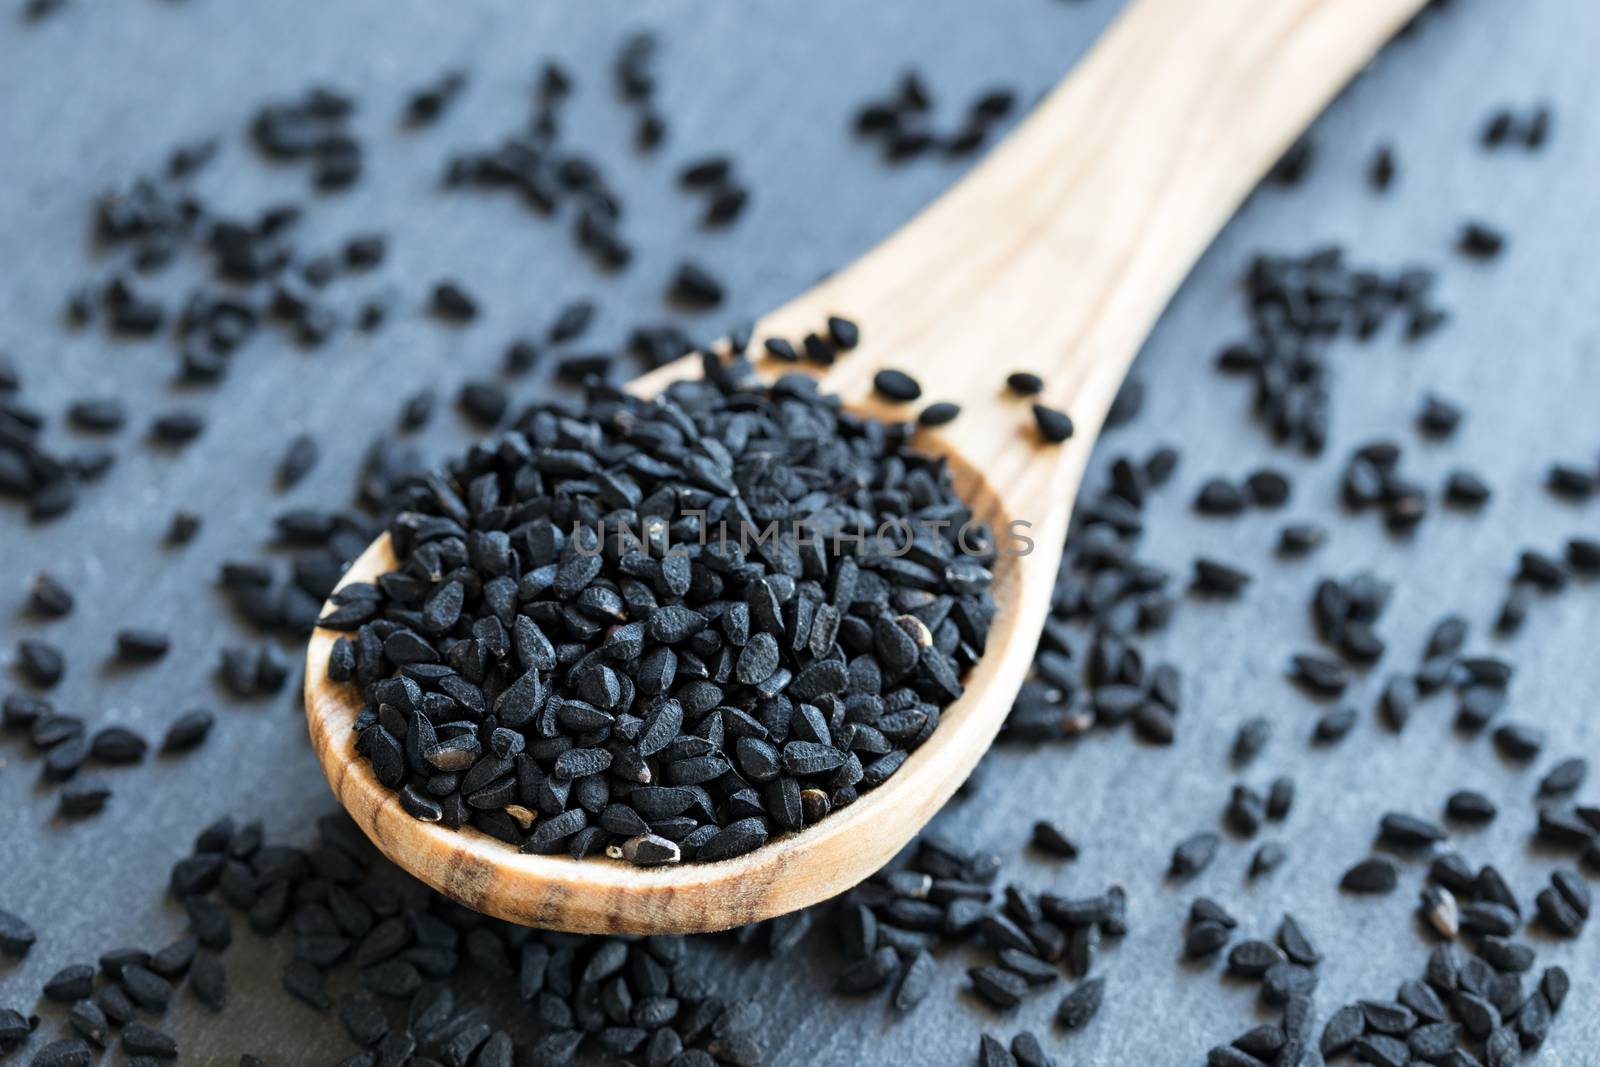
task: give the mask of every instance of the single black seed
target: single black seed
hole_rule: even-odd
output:
[[[1349,1049],[1364,1032],[1366,1025],[1365,1014],[1358,1005],[1348,1005],[1336,1011],[1330,1018],[1321,1037],[1319,1047],[1325,1057],[1335,1055]]]
[[[1347,735],[1354,726],[1358,717],[1354,708],[1345,706],[1331,709],[1320,717],[1314,729],[1313,738],[1317,743],[1328,744],[1340,740]]]
[[[1224,478],[1214,477],[1204,482],[1196,496],[1194,504],[1196,511],[1209,515],[1238,515],[1244,511],[1246,504],[1245,494],[1232,482]]]
[[[68,615],[72,610],[74,599],[70,591],[50,574],[41,571],[35,578],[29,593],[29,607],[32,612],[45,618],[59,618]]]
[[[1286,847],[1278,842],[1269,841],[1262,844],[1252,856],[1249,872],[1252,878],[1264,876],[1279,868],[1287,861],[1288,855]]]
[[[1417,416],[1418,427],[1421,432],[1432,437],[1440,438],[1450,436],[1459,425],[1463,414],[1459,406],[1434,394],[1428,394],[1424,399],[1422,406]]]
[[[1588,766],[1585,758],[1573,757],[1558,762],[1539,782],[1539,795],[1543,797],[1558,796],[1574,792],[1581,786],[1586,778]]]
[[[1531,760],[1539,754],[1543,747],[1545,738],[1544,731],[1530,724],[1516,723],[1506,723],[1496,728],[1492,736],[1497,749],[1509,759],[1522,760]]]
[[[1487,224],[1480,221],[1470,221],[1464,224],[1458,239],[1457,248],[1465,256],[1475,259],[1492,259],[1500,254],[1505,244],[1505,237]]]
[[[1341,888],[1351,892],[1367,894],[1381,894],[1391,892],[1397,887],[1399,871],[1394,861],[1387,857],[1377,856],[1363,861],[1348,869],[1341,880]]]
[[[1174,878],[1187,878],[1193,876],[1206,868],[1215,856],[1221,839],[1214,833],[1202,832],[1185,839],[1176,846],[1171,857],[1170,872]]]
[[[1039,375],[1029,372],[1019,372],[1010,373],[1006,379],[1006,384],[1009,390],[1020,396],[1033,396],[1042,393],[1044,388],[1044,381]]]
[[[276,476],[279,489],[287,490],[298,484],[315,466],[320,454],[319,448],[314,438],[302,433],[291,439],[279,462]]]
[[[981,966],[970,969],[968,973],[974,992],[981,998],[996,1008],[1005,1009],[1015,1007],[1027,993],[1029,983],[1023,976],[999,967]]]
[[[147,628],[127,628],[119,631],[116,636],[117,652],[121,659],[132,662],[146,662],[158,659],[165,655],[170,646],[170,641],[165,633]]]
[[[1210,558],[1197,558],[1194,562],[1194,588],[1199,592],[1219,596],[1235,596],[1251,581],[1251,575],[1239,567]]]
[[[679,264],[670,286],[669,297],[674,301],[693,308],[708,308],[716,306],[722,302],[724,295],[722,283],[701,266],[692,262],[686,261]]]
[[[1062,443],[1072,436],[1074,429],[1072,421],[1066,413],[1042,404],[1034,404],[1032,409],[1039,434],[1047,443]]]
[[[1047,821],[1038,821],[1034,826],[1031,841],[1034,847],[1056,856],[1067,859],[1076,859],[1078,855],[1078,848],[1057,824]]]
[[[458,324],[472,321],[478,314],[478,306],[476,300],[467,293],[459,284],[451,280],[442,280],[435,284],[432,294],[431,307],[434,315],[445,321]]]
[[[1065,996],[1057,1008],[1056,1021],[1066,1029],[1081,1029],[1091,1020],[1100,1008],[1104,995],[1105,979],[1097,977],[1084,980]]]
[[[922,394],[921,386],[912,376],[904,372],[892,369],[885,369],[877,372],[874,377],[874,389],[882,397],[895,403],[908,403],[919,399]]]
[[[1055,1067],[1054,1061],[1044,1050],[1038,1038],[1031,1031],[1022,1030],[1012,1038],[1011,1052],[1019,1067]]]
[[[1496,817],[1498,810],[1493,801],[1481,793],[1471,790],[1461,790],[1452,794],[1448,799],[1446,805],[1446,813],[1450,818],[1471,822],[1490,822]]]
[[[198,437],[204,431],[204,419],[197,413],[186,411],[176,411],[159,416],[152,422],[151,433],[155,439],[168,445],[179,445],[187,443]]]
[[[36,934],[31,925],[17,915],[0,907],[0,951],[10,956],[19,957],[26,955],[36,940]]]
[[[1386,192],[1391,186],[1396,175],[1397,169],[1392,146],[1385,144],[1377,149],[1368,165],[1367,178],[1369,185],[1377,192]]]
[[[921,426],[931,428],[945,425],[953,421],[960,413],[961,408],[958,404],[951,402],[935,402],[925,407],[918,415],[917,421]]]
[[[1256,939],[1237,943],[1229,952],[1227,963],[1228,969],[1231,973],[1248,978],[1261,978],[1271,968],[1286,961],[1285,953],[1274,944]]]
[[[165,536],[166,544],[177,546],[186,544],[193,540],[200,530],[202,523],[200,516],[186,510],[179,510],[173,514]]]
[[[1004,1044],[988,1034],[981,1034],[977,1061],[978,1067],[1017,1067],[1017,1060]]]
[[[458,394],[458,403],[463,413],[480,424],[490,426],[497,424],[503,417],[509,405],[509,396],[506,390],[495,382],[469,380],[463,384]]]
[[[71,1003],[89,996],[93,989],[95,971],[93,967],[86,964],[76,964],[62,968],[44,984],[43,992],[48,999],[63,1003]]]
[[[40,639],[26,638],[17,643],[17,667],[26,678],[35,685],[42,688],[50,688],[59,682],[65,670],[65,660],[63,654],[54,644]]]
[[[1380,821],[1379,839],[1388,844],[1402,848],[1427,848],[1445,839],[1446,835],[1443,829],[1428,821],[1402,813],[1391,812],[1383,815]]]
[[[1185,936],[1184,953],[1189,958],[1204,958],[1217,952],[1226,944],[1230,936],[1228,928],[1217,922],[1211,921],[1202,921],[1191,925]]]
[[[1280,554],[1288,556],[1298,556],[1307,554],[1324,545],[1327,535],[1325,529],[1315,523],[1298,522],[1284,526],[1280,532],[1278,550]]]
[[[204,741],[215,721],[215,715],[206,709],[192,709],[179,715],[169,728],[162,742],[162,752],[182,752],[196,747]]]

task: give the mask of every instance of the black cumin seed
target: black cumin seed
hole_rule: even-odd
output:
[[[1062,999],[1056,1013],[1056,1022],[1068,1029],[1080,1029],[1089,1023],[1100,1008],[1104,995],[1105,979],[1097,977],[1084,980]]]
[[[1245,484],[1252,502],[1258,506],[1271,508],[1283,506],[1289,500],[1291,493],[1291,484],[1287,476],[1276,470],[1262,469],[1247,476]]]
[[[1547,485],[1552,492],[1565,497],[1578,500],[1586,499],[1595,493],[1600,484],[1600,476],[1586,468],[1564,463],[1552,464],[1547,476]]]
[[[1473,508],[1480,506],[1490,498],[1491,491],[1485,482],[1475,473],[1464,470],[1455,470],[1448,475],[1445,488],[1446,499],[1456,507]]]
[[[831,341],[822,337],[815,333],[809,333],[803,338],[802,346],[806,360],[812,363],[822,366],[832,365],[837,359],[838,351]]]
[[[65,670],[64,656],[55,645],[40,639],[26,638],[17,643],[17,665],[24,676],[35,685],[44,688],[50,688],[59,682]]]
[[[1471,790],[1461,790],[1452,794],[1448,799],[1446,805],[1446,814],[1453,819],[1471,822],[1490,822],[1496,817],[1498,810],[1493,801],[1481,793]]]
[[[1031,372],[1020,371],[1009,374],[1006,379],[1007,389],[1019,396],[1034,396],[1043,392],[1044,384],[1042,377]]]
[[[1205,515],[1236,515],[1243,512],[1246,502],[1245,496],[1237,486],[1223,478],[1212,478],[1203,483],[1196,496],[1194,504],[1195,510]]]
[[[1544,797],[1564,795],[1576,791],[1586,779],[1588,767],[1586,759],[1578,756],[1559,761],[1541,780],[1539,786],[1539,796]]]
[[[70,591],[51,575],[45,572],[40,572],[33,581],[29,595],[29,608],[34,614],[48,618],[60,618],[70,614],[75,600]]]
[[[800,357],[794,347],[788,340],[781,338],[768,338],[763,343],[764,350],[774,358],[784,362],[793,363],[799,361]]]
[[[687,164],[679,171],[678,178],[680,184],[687,188],[709,187],[723,180],[729,175],[733,163],[727,156],[710,156]]]
[[[1039,434],[1047,443],[1061,443],[1070,438],[1074,431],[1072,420],[1065,412],[1040,404],[1034,404],[1032,409]]]
[[[885,369],[877,372],[874,377],[874,389],[881,396],[888,400],[899,403],[908,403],[919,399],[922,393],[920,384],[910,375],[894,369]]]
[[[1485,260],[1497,257],[1504,248],[1505,242],[1504,236],[1481,221],[1470,221],[1464,224],[1458,239],[1457,248],[1464,255],[1470,258]]]
[[[1279,868],[1288,858],[1287,848],[1279,842],[1270,841],[1262,844],[1252,856],[1249,873],[1252,878],[1264,876]]]
[[[431,301],[431,309],[436,316],[445,321],[458,324],[468,322],[477,317],[479,308],[476,301],[457,283],[451,280],[442,280],[434,285]]]
[[[958,404],[951,402],[935,402],[925,407],[918,415],[918,424],[924,427],[931,428],[945,425],[953,421],[960,413],[961,408]],[[1596,567],[1600,567],[1599,561]]]
[[[996,1008],[1005,1009],[1014,1007],[1021,1002],[1028,989],[1028,981],[1022,976],[999,967],[981,966],[969,969],[968,974],[977,995]]]
[[[1035,823],[1030,841],[1035,847],[1052,855],[1067,859],[1076,859],[1078,855],[1078,848],[1057,824],[1047,821],[1040,821]]]
[[[510,403],[509,393],[494,381],[469,380],[463,384],[458,394],[458,403],[462,411],[476,422],[486,426],[497,425],[503,417]]]
[[[1270,170],[1266,181],[1286,187],[1298,185],[1303,181],[1309,170],[1314,156],[1314,143],[1307,137],[1303,137],[1288,148]]]
[[[1544,731],[1529,724],[1507,723],[1497,727],[1492,736],[1497,749],[1508,759],[1523,760],[1530,760],[1537,756],[1542,749],[1545,738]]]
[[[1247,766],[1263,751],[1271,737],[1273,727],[1269,719],[1258,715],[1243,722],[1236,733],[1231,752],[1232,759],[1238,766]]]
[[[1272,967],[1287,961],[1284,952],[1275,945],[1262,940],[1251,940],[1238,943],[1230,950],[1227,961],[1227,966],[1230,973],[1247,978],[1262,978]]]
[[[69,1038],[55,1041],[41,1047],[32,1060],[33,1067],[88,1067],[93,1061],[94,1055],[87,1043],[79,1038]]]
[[[1514,120],[1509,109],[1502,108],[1495,111],[1485,123],[1480,135],[1480,143],[1487,148],[1497,147],[1504,143],[1511,134]]]
[[[838,316],[830,316],[826,322],[830,340],[839,351],[848,351],[854,349],[860,342],[860,327],[851,320]]]
[[[686,261],[679,263],[669,287],[669,298],[688,307],[702,309],[718,306],[722,301],[725,293],[722,283],[701,266],[693,262]]]
[[[1327,536],[1326,529],[1317,524],[1308,522],[1300,522],[1287,525],[1280,531],[1278,550],[1280,554],[1288,556],[1298,556],[1307,554],[1325,543]]]
[[[162,743],[162,752],[178,752],[190,750],[203,742],[215,721],[215,716],[209,710],[196,708],[183,713],[170,725]]]
[[[170,641],[166,634],[154,630],[142,628],[130,628],[119,631],[116,636],[117,650],[119,658],[132,662],[146,662],[158,659],[165,655],[170,646]]]
[[[1341,888],[1354,893],[1377,894],[1392,892],[1397,887],[1399,871],[1394,861],[1387,857],[1379,856],[1364,860],[1347,870],[1340,882]]]
[[[320,454],[316,441],[308,435],[300,434],[291,439],[280,459],[276,474],[279,490],[286,490],[298,484],[315,466]]]
[[[1031,1031],[1023,1030],[1014,1036],[1011,1045],[1011,1052],[1020,1067],[1055,1067],[1054,1060],[1045,1053],[1037,1037]]]
[[[1297,654],[1291,658],[1291,676],[1311,692],[1322,695],[1336,696],[1343,692],[1349,682],[1349,672],[1345,665],[1333,659],[1313,654]]]
[[[1397,171],[1393,150],[1390,145],[1384,144],[1376,150],[1368,166],[1367,177],[1370,186],[1377,192],[1386,192],[1392,184]]]
[[[1189,878],[1202,871],[1210,864],[1220,843],[1220,838],[1214,833],[1202,832],[1185,839],[1176,846],[1171,857],[1170,872],[1174,878]]]
[[[175,546],[181,546],[193,540],[200,530],[202,523],[201,517],[187,510],[178,510],[173,514],[165,536],[166,543]]]
[[[1211,559],[1197,558],[1194,562],[1194,588],[1200,592],[1220,596],[1236,596],[1249,582],[1251,577],[1248,573],[1234,566]]]
[[[171,445],[179,445],[187,443],[198,437],[204,429],[204,419],[198,413],[186,411],[176,411],[159,416],[153,421],[151,431],[154,438],[163,443]]]
[[[1219,922],[1205,920],[1191,924],[1185,936],[1184,953],[1188,958],[1199,959],[1212,955],[1221,949],[1227,942],[1230,936],[1228,928]]]
[[[1017,1061],[1005,1045],[987,1033],[980,1035],[980,1043],[977,1063],[979,1067],[1017,1067]]]
[[[1417,418],[1418,428],[1426,435],[1437,438],[1449,437],[1457,428],[1462,418],[1462,412],[1459,406],[1433,394],[1429,394],[1425,397]]]
[[[10,956],[17,957],[25,956],[36,940],[36,933],[30,924],[17,915],[0,907],[0,951]]]
[[[85,431],[104,433],[114,432],[125,424],[127,417],[127,408],[124,402],[114,397],[81,398],[68,406],[68,417],[74,426]]]

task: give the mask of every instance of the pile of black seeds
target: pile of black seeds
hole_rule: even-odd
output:
[[[1112,459],[1104,488],[1080,495],[1030,680],[1025,681],[1008,717],[1003,737],[1022,742],[1072,738],[1095,728],[1129,723],[1143,739],[1162,745],[1173,741],[1182,704],[1182,675],[1176,664],[1148,661],[1140,641],[1167,626],[1179,602],[1170,571],[1136,555],[1145,526],[1142,513],[1147,497],[1170,479],[1179,460],[1176,451],[1162,447],[1141,461],[1124,455]]]
[[[330,654],[330,677],[362,687],[357,750],[412,816],[455,829],[467,824],[529,852],[603,853],[641,865],[728,858],[752,850],[777,832],[801,830],[885,781],[938,726],[940,710],[962,694],[961,674],[981,656],[995,607],[989,594],[994,538],[954,493],[945,463],[908,448],[909,427],[851,416],[804,375],[786,375],[769,386],[712,360],[716,373],[647,401],[594,384],[579,414],[540,406],[442,471],[413,479],[400,489],[406,504],[387,527],[400,569],[341,589],[320,625],[347,632]]]
[[[1258,256],[1244,279],[1251,329],[1250,338],[1226,348],[1217,359],[1220,370],[1249,377],[1254,386],[1253,403],[1256,416],[1277,443],[1293,443],[1309,454],[1320,454],[1328,440],[1332,383],[1327,360],[1330,347],[1342,337],[1369,342],[1390,321],[1398,320],[1407,341],[1418,342],[1440,328],[1449,317],[1430,298],[1435,276],[1429,269],[1407,269],[1391,276],[1347,265],[1342,249],[1327,246],[1302,256]]]
[[[199,833],[192,854],[173,865],[168,891],[188,916],[186,933],[168,944],[108,948],[97,959],[63,965],[45,984],[42,995],[66,1010],[62,1038],[31,1037],[41,1020],[0,1008],[0,1055],[31,1044],[36,1067],[88,1065],[100,1049],[116,1048],[140,1066],[181,1056],[179,1041],[159,1023],[183,991],[211,1013],[221,1012],[229,998],[228,954],[240,922],[256,937],[278,940],[290,950],[280,976],[283,990],[310,1010],[337,1015],[354,1049],[341,1067],[509,1067],[523,1063],[561,1067],[584,1055],[652,1067],[758,1067],[763,1058],[757,1032],[763,1016],[759,1004],[723,997],[683,972],[681,965],[696,943],[684,938],[608,938],[544,932],[493,920],[452,902],[388,865],[343,813],[319,819],[315,841],[305,848],[271,843],[258,823],[223,818]],[[37,936],[22,918],[0,910],[0,949],[10,956],[29,953]],[[246,1053],[240,1067],[263,1062]]]
[[[901,78],[895,91],[886,97],[867,102],[858,109],[852,122],[855,135],[878,142],[885,161],[897,163],[928,154],[939,154],[949,157],[969,156],[981,149],[1016,108],[1016,92],[1008,88],[991,88],[977,95],[966,108],[963,117],[946,132],[938,129],[934,120],[935,103],[923,78],[915,71],[909,71]]]

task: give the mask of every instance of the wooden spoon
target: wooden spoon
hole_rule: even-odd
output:
[[[861,323],[864,343],[821,372],[822,385],[864,412],[900,420],[913,412],[872,395],[873,373],[890,366],[916,375],[928,400],[956,400],[964,410],[954,424],[919,434],[921,446],[949,455],[961,492],[998,531],[1014,520],[1030,522],[1031,553],[1001,559],[992,590],[1000,607],[983,657],[932,735],[885,784],[816,824],[730,861],[646,869],[606,860],[522,854],[485,834],[415,821],[353,751],[359,692],[326,676],[334,632],[318,628],[309,643],[306,703],[312,743],[335,795],[386,856],[433,888],[474,909],[521,924],[586,933],[682,933],[723,929],[784,913],[832,897],[878,870],[917,833],[966,778],[997,733],[1027,672],[1049,604],[1071,506],[1096,436],[1125,372],[1174,290],[1215,234],[1287,146],[1424,0],[1134,0],[1066,80],[970,174],[897,233],[855,263],[760,321],[756,336],[802,337],[837,312]],[[1036,370],[1048,383],[1040,401],[1070,411],[1078,432],[1065,446],[1042,443],[1026,400],[1006,394],[1003,378],[1016,369]],[[342,582],[368,582],[397,565],[385,534],[357,560]],[[642,395],[700,371],[692,356],[637,380]]]

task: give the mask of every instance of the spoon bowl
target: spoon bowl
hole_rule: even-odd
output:
[[[1424,0],[1133,0],[1088,56],[973,172],[864,258],[761,320],[755,335],[799,338],[841,313],[862,325],[863,344],[818,372],[821,386],[861,413],[904,420],[915,411],[873,394],[875,372],[893,367],[918,377],[926,400],[961,403],[962,416],[939,429],[918,431],[913,445],[946,456],[963,499],[999,533],[1020,522],[1029,547],[999,554],[992,590],[998,608],[983,655],[930,736],[886,782],[815,824],[731,860],[646,868],[598,858],[528,855],[469,827],[454,831],[413,819],[354,750],[360,692],[328,678],[328,655],[339,634],[319,627],[309,642],[305,701],[312,744],[335,795],[384,854],[428,885],[469,907],[516,923],[583,933],[661,934],[712,931],[761,920],[824,900],[863,880],[890,860],[959,788],[996,735],[1028,671],[1049,606],[1069,516],[1091,450],[1128,365],[1189,268],[1268,168],[1380,45],[1420,9]],[[1063,445],[1043,442],[1029,412],[1033,399],[1070,412],[1078,432]],[[385,534],[358,558],[340,583],[369,582],[398,565]],[[691,356],[643,376],[630,387],[643,397],[700,372]],[[1003,379],[1013,369],[1041,372],[1045,394],[1028,400],[1007,393]],[[768,374],[797,368],[768,359],[758,369]]]
[[[355,753],[353,724],[362,707],[358,688],[327,678],[328,656],[339,633],[318,629],[308,652],[306,698],[313,747],[337,798],[383,853],[440,892],[472,908],[524,925],[589,933],[681,933],[720,930],[790,911],[838,894],[882,866],[905,844],[901,827],[924,824],[960,786],[995,733],[1011,697],[998,710],[985,706],[992,694],[1014,694],[1032,659],[1032,644],[1048,604],[1048,583],[1035,605],[1024,594],[1028,557],[1002,555],[994,569],[993,593],[999,606],[989,637],[991,649],[965,677],[966,694],[942,712],[938,728],[885,783],[804,831],[777,836],[751,853],[725,861],[642,868],[607,859],[525,854],[468,826],[457,830],[417,821],[402,809],[397,792],[378,783],[369,763]],[[399,566],[385,533],[361,555],[340,584],[370,581]],[[975,470],[957,464],[956,484],[981,521],[1002,519],[998,501]]]

